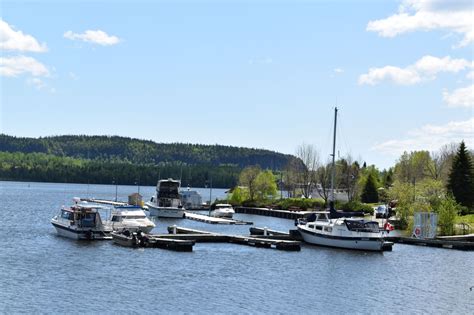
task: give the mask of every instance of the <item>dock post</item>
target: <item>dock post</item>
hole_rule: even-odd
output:
[[[177,234],[177,226],[175,225],[173,225],[173,233],[171,234]]]
[[[264,230],[264,234],[262,235],[267,236],[268,234],[267,227],[265,225]]]

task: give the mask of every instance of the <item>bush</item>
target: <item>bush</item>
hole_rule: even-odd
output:
[[[336,209],[339,209],[345,212],[362,211],[365,213],[369,213],[369,214],[373,215],[374,211],[373,207],[369,205],[356,201],[350,201],[344,203],[340,202],[336,202]]]
[[[283,199],[279,201],[278,201],[277,205],[282,209],[286,210],[290,208],[290,207],[294,207],[299,208],[303,210],[314,209],[320,209],[324,207],[324,200],[322,199],[314,199],[308,198],[310,199],[298,198],[286,198],[288,199]]]
[[[447,197],[446,199],[442,201],[438,209],[437,210],[439,218],[438,219],[438,225],[440,228],[440,235],[454,235],[454,225],[457,216],[459,212],[459,207],[455,200],[451,197]]]

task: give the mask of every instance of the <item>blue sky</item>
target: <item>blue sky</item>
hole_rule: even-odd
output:
[[[7,1],[1,3],[0,46],[0,80],[1,85],[0,132],[18,136],[40,136],[70,134],[118,135],[158,141],[232,145],[269,149],[292,154],[300,143],[313,144],[320,150],[321,160],[327,160],[331,146],[331,132],[334,105],[339,107],[338,149],[341,156],[349,153],[355,158],[382,168],[390,167],[404,150],[436,150],[444,144],[464,140],[473,148],[473,47],[472,2],[465,0],[443,2],[439,0],[369,1],[144,1],[95,2]]]

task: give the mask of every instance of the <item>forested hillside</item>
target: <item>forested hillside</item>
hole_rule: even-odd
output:
[[[106,184],[117,181],[122,184],[133,184],[138,181],[144,185],[154,185],[159,177],[182,178],[183,185],[204,186],[212,179],[213,187],[230,187],[236,184],[241,168],[251,165],[259,165],[263,168],[276,170],[284,168],[292,156],[265,150],[216,145],[203,145],[176,143],[167,144],[115,136],[64,136],[37,138],[23,138],[0,134],[0,179],[13,180],[25,180],[59,182],[100,183]]]

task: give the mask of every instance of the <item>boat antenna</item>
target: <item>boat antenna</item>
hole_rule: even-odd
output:
[[[334,193],[335,172],[336,171],[335,166],[335,157],[336,137],[337,116],[337,111],[339,110],[335,106],[334,123],[333,141],[332,160],[332,164],[331,181],[331,185],[330,206],[330,210],[334,210],[334,200],[335,202]]]

